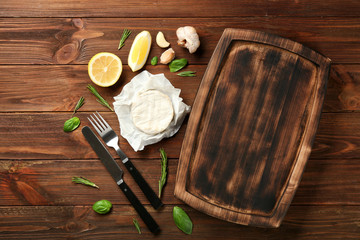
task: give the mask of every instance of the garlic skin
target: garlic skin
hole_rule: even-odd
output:
[[[190,53],[194,53],[198,48],[200,46],[200,42],[199,37],[197,33],[195,28],[191,26],[184,26],[186,27],[181,27],[177,29],[176,34],[178,38],[177,44],[180,46],[188,49]]]
[[[160,63],[165,64],[167,64],[171,62],[175,57],[175,53],[173,49],[171,48],[167,49],[165,52],[164,51],[160,57]]]

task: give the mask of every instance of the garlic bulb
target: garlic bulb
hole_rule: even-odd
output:
[[[190,26],[184,26],[186,27],[181,27],[177,29],[176,34],[178,38],[178,45],[188,49],[190,53],[194,53],[198,48],[200,46],[200,42],[199,37],[194,27]]]

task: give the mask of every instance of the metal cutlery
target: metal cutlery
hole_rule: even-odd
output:
[[[114,148],[117,153],[120,157],[121,160],[147,198],[152,206],[156,209],[160,208],[163,204],[159,198],[139,172],[125,154],[120,148],[118,144],[118,136],[110,126],[98,112],[95,113],[97,114],[93,113],[88,119],[94,128],[105,142],[107,146]]]
[[[135,209],[144,222],[152,233],[156,233],[160,231],[160,229],[158,225],[141,203],[136,196],[128,186],[123,179],[123,171],[118,165],[106,148],[91,129],[87,126],[82,128],[82,132],[86,139],[89,143],[113,178]]]

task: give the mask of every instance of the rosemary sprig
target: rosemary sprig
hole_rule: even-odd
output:
[[[124,29],[122,35],[122,36],[119,43],[118,50],[120,50],[124,45],[125,41],[129,36],[131,33],[131,31],[127,29]]]
[[[84,105],[84,99],[85,101],[84,97],[81,97],[78,101],[75,107],[72,115],[74,115],[79,108],[82,107],[83,103]]]
[[[192,77],[196,76],[196,71],[184,71],[177,74],[179,76],[188,77]]]
[[[87,179],[83,177],[72,177],[72,182],[86,185],[96,188],[100,189],[99,188],[95,183],[94,183]]]
[[[159,199],[161,196],[162,190],[165,184],[166,184],[167,176],[167,156],[165,151],[162,148],[158,151],[160,151],[161,161],[161,176],[159,182]]]
[[[114,111],[108,103],[97,91],[91,84],[88,84],[87,88],[88,88],[90,92],[94,94],[98,99],[97,100],[98,102],[112,111]]]
[[[133,218],[133,222],[135,226],[135,227],[137,230],[140,235],[141,233],[141,231],[140,226],[136,218]]]

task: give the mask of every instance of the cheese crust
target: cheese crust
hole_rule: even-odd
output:
[[[147,134],[151,135],[155,135],[165,130],[170,124],[172,120],[174,115],[174,111],[171,99],[165,94],[157,90],[150,89],[146,91],[138,93],[135,97],[133,102],[131,106],[131,115],[133,123],[139,130]]]

